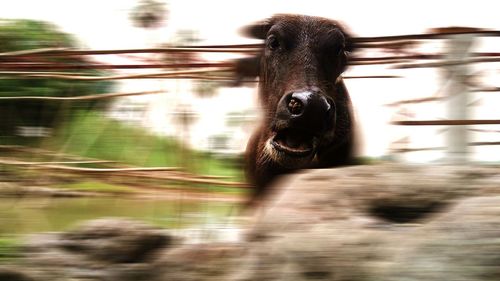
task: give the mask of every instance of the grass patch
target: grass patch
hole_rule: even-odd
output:
[[[0,263],[8,262],[16,258],[18,255],[20,244],[20,242],[18,238],[14,236],[0,236]]]
[[[108,193],[117,193],[124,194],[129,193],[129,194],[137,192],[135,189],[125,186],[106,183],[101,182],[97,181],[85,181],[81,182],[71,183],[66,184],[62,184],[55,186],[57,188],[74,190],[75,191],[97,192]]]
[[[76,113],[71,120],[61,126],[55,135],[41,145],[44,148],[76,155],[106,160],[110,160],[141,167],[165,166],[170,167],[182,167],[191,173],[208,175],[227,176],[229,181],[243,181],[243,175],[239,157],[226,157],[222,159],[209,153],[190,150],[183,147],[173,139],[152,134],[143,129],[108,118],[97,112],[90,111]]]
[[[244,195],[249,194],[251,190],[248,188],[237,188],[222,186],[211,186],[206,189],[212,192],[216,192],[221,193],[232,195]]]

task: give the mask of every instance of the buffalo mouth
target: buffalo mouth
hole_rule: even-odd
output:
[[[285,129],[277,132],[271,140],[272,147],[278,151],[286,154],[290,156],[299,157],[304,157],[312,155],[314,151],[315,147],[315,137],[309,133],[305,131],[293,129]]]

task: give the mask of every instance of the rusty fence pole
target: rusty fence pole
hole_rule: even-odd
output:
[[[455,63],[467,60],[470,56],[475,34],[469,33],[470,34],[449,35],[445,43],[446,52],[445,57],[445,61],[451,63],[443,65],[444,78],[450,80],[445,91],[447,94],[447,109],[446,116],[448,120],[465,120],[470,119],[470,113],[468,109],[469,91],[466,81],[469,73],[469,64],[465,63]],[[468,150],[469,135],[467,125],[461,125],[459,126],[449,126],[446,136],[446,148],[444,162],[452,164],[463,164],[468,162],[469,158],[469,148]]]

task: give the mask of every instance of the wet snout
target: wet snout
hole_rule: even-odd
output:
[[[318,135],[323,133],[328,130],[333,128],[335,117],[335,104],[331,98],[318,91],[307,90],[303,91],[297,91],[286,94],[281,99],[278,104],[276,117],[278,122],[283,126],[290,128],[295,128],[306,131],[311,134]]]
[[[280,100],[277,106],[276,117],[273,123],[273,127],[274,135],[270,141],[270,143],[275,150],[281,152],[290,157],[306,159],[311,159],[314,155],[318,142],[327,131],[333,130],[335,123],[335,104],[331,98],[318,91],[305,90],[303,91],[294,91],[283,96]]]

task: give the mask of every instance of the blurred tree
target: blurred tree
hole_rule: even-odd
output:
[[[218,89],[223,86],[221,82],[220,81],[210,80],[196,80],[195,79],[193,88],[195,93],[197,97],[204,98],[208,98],[213,97],[218,93]]]
[[[176,124],[180,124],[179,130],[179,135],[181,140],[182,140],[180,149],[177,153],[181,154],[179,165],[189,170],[196,171],[196,165],[195,161],[192,161],[193,156],[191,151],[189,147],[191,127],[197,119],[197,115],[195,111],[192,110],[190,105],[186,104],[180,104],[174,114],[174,121]]]
[[[163,47],[168,48],[168,47],[185,46],[194,45],[201,41],[197,31],[188,29],[182,29],[175,32],[175,33],[168,44],[164,44]],[[197,53],[191,52],[175,52],[171,53],[165,53],[161,59],[164,63],[171,64],[184,64],[200,62],[200,58]]]
[[[151,28],[155,28],[159,27],[163,25],[167,19],[168,15],[168,11],[165,4],[161,2],[153,0],[141,0],[137,6],[133,9],[130,16],[132,21],[136,27],[145,28],[147,29]]]
[[[190,29],[179,29],[181,30],[177,30],[173,37],[171,41],[172,41],[171,44],[176,45],[193,45],[200,42],[201,40],[198,31]]]
[[[58,31],[57,27],[49,23],[32,20],[12,20],[0,19],[0,49],[3,51],[15,51],[40,48],[73,47],[76,43],[75,40],[71,35]]]
[[[54,127],[58,122],[58,118],[64,108],[64,113],[69,114],[76,108],[82,108],[98,106],[102,108],[106,103],[102,102],[79,101],[70,104],[59,101],[21,100],[0,100],[0,136],[12,136],[19,126],[33,126]],[[0,22],[0,52],[6,52],[28,50],[44,48],[74,48],[79,45],[72,35],[59,31],[57,27],[49,23],[31,20],[2,20]],[[28,79],[0,73],[0,97],[11,96],[75,96],[104,93],[110,91],[112,87],[112,82],[106,81],[81,81],[45,78],[32,78]],[[82,56],[74,56],[67,58],[32,56],[27,55],[13,58],[5,57],[0,59],[0,67],[2,62],[26,63],[52,63],[76,65],[89,62]],[[103,75],[105,73],[94,70],[77,70],[79,74]]]
[[[257,113],[253,110],[243,110],[245,111],[241,111],[229,112],[226,116],[226,125],[229,127],[245,127],[254,123],[257,118]]]

